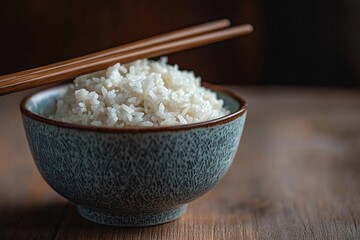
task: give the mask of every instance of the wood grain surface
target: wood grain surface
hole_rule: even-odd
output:
[[[212,190],[190,204],[186,214],[178,220],[154,227],[136,228],[124,228],[110,227],[89,222],[80,217],[74,205],[58,195],[43,181],[36,168],[27,145],[18,107],[19,102],[26,92],[0,97],[0,239],[91,239],[261,239],[360,239],[360,91],[298,88],[251,88],[233,87],[249,102],[249,112],[241,144],[233,164],[224,179]]]

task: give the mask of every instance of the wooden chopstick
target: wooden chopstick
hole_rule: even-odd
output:
[[[64,66],[44,72],[36,73],[18,77],[18,78],[0,81],[0,95],[8,93],[54,83],[58,83],[73,78],[82,74],[100,70],[118,62],[124,63],[143,58],[149,58],[171,53],[196,47],[217,42],[251,33],[253,29],[251,24],[245,24],[226,29],[178,40],[157,45],[128,51],[111,55],[83,61],[81,63],[69,66]]]
[[[119,46],[78,57],[68,60],[31,69],[9,74],[0,77],[0,81],[4,80],[8,80],[31,74],[39,73],[55,69],[61,67],[79,64],[81,62],[102,57],[135,49],[146,47],[163,43],[171,41],[212,31],[225,28],[230,26],[230,21],[226,19],[222,19],[214,21],[194,26],[178,30],[162,34]]]

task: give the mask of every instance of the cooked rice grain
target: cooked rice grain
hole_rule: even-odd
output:
[[[146,126],[162,126],[187,124],[210,120],[221,117],[229,113],[223,106],[223,100],[217,98],[215,93],[200,86],[201,78],[195,76],[193,72],[179,70],[178,66],[167,65],[167,58],[163,57],[158,62],[145,59],[122,65],[118,63],[104,70],[77,77],[69,88],[63,99],[58,100],[55,113],[47,117],[70,123],[86,125],[117,127]]]

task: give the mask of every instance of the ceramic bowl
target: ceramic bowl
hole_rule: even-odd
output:
[[[64,94],[69,85],[63,85],[38,92],[24,99],[21,104],[23,122],[30,148],[37,167],[42,176],[53,189],[67,199],[77,204],[80,215],[89,220],[103,224],[121,226],[142,226],[159,224],[173,220],[181,216],[185,212],[187,204],[208,191],[224,176],[231,164],[237,150],[243,128],[247,110],[245,101],[240,97],[224,88],[208,84],[204,85],[216,92],[219,98],[224,99],[224,106],[232,113],[221,118],[200,123],[175,126],[159,127],[115,128],[88,126],[84,126],[56,121],[43,117],[49,110],[54,109],[56,100]]]

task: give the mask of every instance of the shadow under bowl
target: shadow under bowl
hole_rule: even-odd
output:
[[[246,116],[246,104],[243,99],[225,88],[205,83],[204,86],[217,93],[218,97],[224,100],[224,107],[231,111],[227,116],[210,121],[176,126],[116,128],[76,125],[53,120],[44,117],[50,109],[54,109],[57,100],[65,94],[68,85],[63,85],[38,92],[24,99],[20,106],[25,130],[34,161],[42,176],[52,188],[65,198],[77,204],[79,212],[86,219],[103,224],[121,226],[146,226],[164,223],[178,218],[185,212],[187,203],[197,198],[212,188],[226,173],[232,162],[238,147]]]

